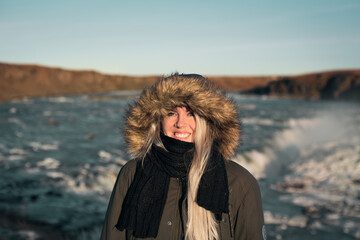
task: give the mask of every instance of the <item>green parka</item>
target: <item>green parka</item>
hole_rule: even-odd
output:
[[[263,239],[262,229],[264,225],[261,197],[259,187],[255,178],[245,169],[233,161],[227,161],[226,166],[229,188],[229,214],[223,214],[222,219],[219,223],[220,236],[222,240],[258,240]],[[134,176],[136,168],[136,160],[131,160],[121,169],[114,187],[110,200],[101,236],[101,240],[131,240],[135,239],[130,232],[117,230],[115,226],[117,222],[121,211],[122,203]],[[179,206],[179,202],[181,194],[181,184],[178,178],[170,178],[170,183],[166,202],[160,224],[158,235],[155,239],[164,240],[180,240],[182,233],[180,221]],[[185,205],[183,204],[182,208],[184,219],[186,215]],[[186,219],[181,220],[186,224]],[[150,240],[155,238],[146,238]]]

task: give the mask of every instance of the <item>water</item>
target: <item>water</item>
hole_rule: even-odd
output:
[[[124,112],[136,93],[130,92],[108,93],[94,98],[89,95],[66,97],[27,99],[20,101],[0,104],[0,239],[48,239],[50,235],[55,239],[98,239],[99,237],[109,197],[119,169],[129,160],[121,132],[124,121]],[[243,125],[242,136],[242,143],[233,159],[248,169],[258,178],[262,193],[268,239],[360,239],[360,109],[358,104],[339,102],[318,102],[298,100],[274,99],[239,95],[234,93],[227,93],[233,98],[239,109]]]

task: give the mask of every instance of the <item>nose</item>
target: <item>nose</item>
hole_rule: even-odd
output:
[[[186,119],[185,121],[185,116],[182,112],[178,112],[177,119],[175,125],[175,127],[180,128],[182,128],[186,123],[185,124]]]

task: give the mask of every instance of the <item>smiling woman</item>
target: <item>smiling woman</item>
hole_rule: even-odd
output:
[[[137,102],[130,106],[127,114],[125,136],[129,152],[133,158],[120,171],[111,197],[104,223],[101,240],[128,239],[179,239],[194,240],[263,239],[263,227],[264,223],[260,191],[258,184],[254,177],[242,167],[230,160],[239,142],[240,126],[236,108],[232,101],[215,88],[202,76],[193,74],[187,75],[175,74],[169,77],[158,80],[154,85],[144,90]]]
[[[196,127],[196,123],[194,113],[189,109],[185,107],[177,107],[172,111],[167,114],[162,121],[162,129],[165,135],[182,141],[189,142],[194,142],[194,139]]]

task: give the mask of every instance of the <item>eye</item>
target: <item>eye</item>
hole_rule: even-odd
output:
[[[175,112],[168,112],[167,116],[174,116],[175,114]]]
[[[189,112],[188,115],[188,116],[195,117],[195,114],[193,112]]]

